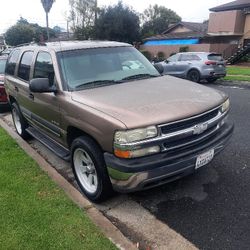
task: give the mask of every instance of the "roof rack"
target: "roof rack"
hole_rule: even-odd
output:
[[[25,43],[14,46],[16,47],[31,46],[35,46],[33,45],[40,46],[47,46],[47,44],[43,42],[44,43],[40,42],[36,43],[38,42],[31,42],[29,43]]]

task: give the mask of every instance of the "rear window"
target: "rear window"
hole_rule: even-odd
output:
[[[221,54],[211,54],[209,55],[208,56],[208,60],[215,61],[223,61],[224,60]]]

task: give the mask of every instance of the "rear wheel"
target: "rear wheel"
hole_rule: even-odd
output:
[[[189,72],[187,77],[190,81],[197,82],[197,83],[200,82],[200,75],[199,71],[198,71],[194,69],[193,70],[189,70],[191,71]]]
[[[97,144],[90,138],[86,136],[82,136],[75,139],[72,144],[71,149],[71,163],[74,174],[79,186],[83,192],[91,201],[98,202],[103,201],[112,196],[113,192],[112,186],[108,175],[105,163],[102,152]]]
[[[11,108],[13,121],[16,131],[20,137],[21,136],[23,139],[27,139],[29,136],[29,135],[26,131],[26,127],[27,129],[28,125],[20,111],[19,107],[18,106],[16,102],[12,103]]]

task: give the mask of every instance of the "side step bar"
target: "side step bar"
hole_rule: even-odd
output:
[[[36,129],[32,127],[28,127],[26,130],[29,134],[40,142],[53,152],[59,157],[65,160],[66,161],[70,161],[70,151],[63,147],[58,144],[52,140],[47,136],[40,132]]]

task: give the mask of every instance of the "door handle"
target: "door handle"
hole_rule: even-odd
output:
[[[19,90],[17,86],[15,86],[14,89],[17,93]]]
[[[34,95],[30,93],[29,96],[30,99],[34,100]]]

